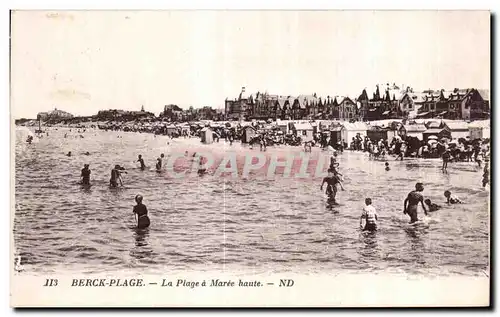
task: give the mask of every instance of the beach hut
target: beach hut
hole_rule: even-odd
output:
[[[257,133],[255,128],[251,126],[244,126],[243,129],[241,141],[243,143],[250,143],[250,142],[253,138],[257,136]]]
[[[428,140],[432,138],[440,140],[444,138],[449,139],[451,139],[451,134],[450,130],[446,127],[442,128],[430,128],[423,132],[423,140],[427,142]]]
[[[367,137],[371,139],[372,140],[378,140],[382,139],[387,140],[392,140],[392,138],[394,138],[397,133],[397,132],[389,127],[371,126],[369,126],[367,132]]]
[[[309,123],[293,123],[293,128],[297,136],[301,138],[303,142],[312,141],[313,139],[313,128],[311,124]]]
[[[486,120],[482,121],[475,121],[470,123],[469,126],[469,132],[470,140],[472,140],[490,138],[490,122],[489,120]]]
[[[277,128],[281,131],[284,133],[282,134],[288,134],[289,130],[289,128],[288,121],[277,120],[276,123]]]
[[[166,126],[165,130],[167,135],[170,136],[171,136],[177,132],[177,127],[173,125],[168,125],[170,126]]]
[[[330,144],[336,144],[342,140],[342,134],[344,130],[344,127],[339,125],[335,126],[331,126],[329,130]]]
[[[204,127],[206,128],[201,129],[201,142],[205,144],[209,144],[213,143],[213,135],[214,131],[209,127]]]
[[[368,135],[367,134],[368,126],[366,123],[362,122],[356,122],[350,123],[346,122],[342,124],[343,128],[342,133],[342,141],[345,143],[350,144],[353,138],[354,138],[358,135],[362,137],[363,138]]]
[[[414,124],[404,125],[400,127],[399,134],[402,137],[415,137],[419,139],[419,140],[423,140],[423,132],[427,130],[426,126],[423,124],[416,123],[418,124]]]
[[[445,123],[447,127],[451,133],[451,136],[455,139],[466,138],[470,136],[469,127],[469,125],[464,121],[449,121]]]

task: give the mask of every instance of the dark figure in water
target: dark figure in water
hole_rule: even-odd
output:
[[[157,171],[161,171],[162,167],[163,160],[165,156],[163,153],[159,156],[161,157],[157,159],[156,168]]]
[[[396,142],[394,146],[394,153],[397,157],[396,156],[396,160],[401,159],[402,162],[403,160],[404,154],[402,150],[402,142],[400,140],[396,140]]]
[[[332,175],[333,176],[328,176],[324,178],[319,190],[323,190],[323,186],[326,182],[327,184],[326,193],[328,197],[328,201],[334,204],[336,204],[336,199],[335,201],[337,190],[337,185],[339,182],[338,178],[336,176]]]
[[[28,144],[31,144],[33,140],[33,136],[30,135],[30,137],[29,135],[26,141]]]
[[[81,171],[82,184],[85,185],[90,185],[90,177],[91,171],[89,168],[89,164],[84,164],[84,168]]]
[[[386,171],[390,171],[390,167],[388,162],[386,162],[385,165],[385,169]]]
[[[71,157],[72,153],[71,155],[71,151],[69,151],[66,155],[66,156]]]
[[[144,161],[142,157],[142,155],[138,155],[138,159],[137,162],[140,162],[140,169],[143,170],[146,168]]]
[[[84,153],[84,155],[89,156],[90,155],[90,151],[89,153],[88,151]]]
[[[427,215],[427,210],[424,203],[424,199],[421,193],[424,189],[423,184],[418,182],[415,186],[415,190],[409,193],[407,197],[404,202],[404,208],[403,213],[409,215],[411,220],[410,219],[410,224],[418,221],[418,215],[417,210],[420,202],[424,211],[425,215]]]
[[[444,171],[448,170],[447,169],[448,162],[451,161],[451,152],[447,149],[446,148],[442,155],[442,163],[443,161],[442,170]]]
[[[137,226],[139,229],[143,229],[149,227],[150,223],[150,220],[148,216],[148,212],[147,207],[143,204],[142,203],[143,198],[141,195],[137,195],[135,198],[137,205],[134,206],[133,211],[134,214],[137,215]]]
[[[121,177],[121,173],[127,173],[122,166],[121,168],[120,165],[115,165],[111,172],[110,185],[112,187],[117,187],[118,185],[118,181],[119,181],[121,186],[123,186]]]
[[[442,207],[434,203],[432,203],[430,199],[425,199],[424,201],[427,206],[428,206],[429,210],[429,212],[433,212],[438,210]]]

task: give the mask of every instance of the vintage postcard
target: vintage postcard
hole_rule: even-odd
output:
[[[447,306],[480,307],[490,306],[490,106],[490,11],[21,11],[11,11],[10,67],[11,119],[11,307],[434,307]]]

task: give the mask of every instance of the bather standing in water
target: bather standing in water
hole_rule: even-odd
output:
[[[409,215],[411,220],[410,219],[410,224],[418,221],[418,204],[421,203],[423,209],[426,216],[428,214],[424,203],[424,199],[421,193],[424,189],[423,184],[418,182],[415,186],[415,190],[409,193],[407,197],[404,202],[404,208],[403,213]]]
[[[146,167],[144,161],[142,157],[142,155],[138,155],[138,159],[137,162],[139,162],[141,166],[140,167],[141,170],[144,170]]]
[[[328,196],[328,201],[333,202],[331,203],[336,204],[336,199],[335,201],[337,190],[337,186],[336,186],[339,182],[337,177],[332,175],[333,176],[328,176],[324,178],[320,187],[321,192],[323,190],[323,186],[326,182],[327,184],[326,193]]]
[[[451,159],[451,154],[447,147],[442,155],[442,160],[443,162],[442,169],[444,172],[445,170],[446,172],[448,163]]]
[[[148,216],[148,212],[147,207],[143,204],[142,203],[143,198],[141,195],[137,195],[135,198],[137,205],[134,206],[133,211],[134,215],[137,215],[137,227],[140,229],[144,229],[150,226],[150,220]]]
[[[342,191],[346,190],[345,189],[342,182],[343,180],[343,174],[340,173],[338,169],[338,168],[340,164],[336,161],[335,155],[331,157],[330,164],[328,171],[329,173],[333,173],[333,178],[334,176],[337,180],[337,182],[340,186]]]
[[[121,165],[115,165],[111,172],[110,185],[112,187],[117,187],[118,185],[118,181],[119,181],[121,186],[123,186],[122,180],[121,177],[121,173],[128,173],[124,170],[125,169],[119,166]]]
[[[84,164],[84,168],[81,171],[82,184],[85,185],[90,185],[90,177],[91,171],[89,168],[89,164]]]

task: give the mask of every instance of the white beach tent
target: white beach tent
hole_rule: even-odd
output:
[[[341,125],[345,128],[342,131],[342,141],[347,143],[349,144],[352,140],[352,138],[357,136],[359,134],[363,139],[367,134],[368,126],[366,123],[362,122],[356,122],[352,123],[346,122]]]

